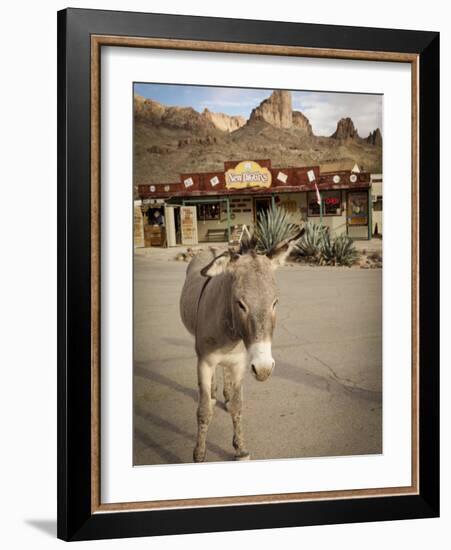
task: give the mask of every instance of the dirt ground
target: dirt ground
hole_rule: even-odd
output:
[[[292,265],[279,268],[277,279],[280,290],[277,325],[273,341],[273,355],[276,361],[275,371],[268,381],[259,384],[248,372],[245,377],[243,421],[247,445],[253,459],[359,455],[382,453],[382,269],[368,270]],[[134,465],[191,462],[195,440],[197,395],[196,364],[193,339],[182,325],[179,315],[179,299],[187,263],[173,261],[174,251],[145,249],[135,253],[134,322]],[[207,461],[233,461],[232,422],[222,403],[222,376],[219,372],[218,400],[208,434]]]

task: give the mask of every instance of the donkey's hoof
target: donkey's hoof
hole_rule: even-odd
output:
[[[239,453],[241,454],[235,456],[235,460],[240,461],[245,461],[250,460],[250,453],[246,452],[242,453]]]
[[[203,456],[193,455],[193,459],[194,463],[200,463],[205,462],[205,455]]]
[[[224,403],[224,404],[226,411],[230,412],[230,400],[226,400]]]
[[[216,405],[217,401],[217,399],[215,398],[211,398],[211,406],[214,407]]]
[[[200,463],[205,461],[206,454],[205,450],[204,452],[200,451],[196,448],[195,447],[193,454],[193,461],[196,463]]]

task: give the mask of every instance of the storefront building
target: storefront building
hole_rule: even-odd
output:
[[[333,236],[344,232],[355,239],[371,239],[374,231],[372,212],[371,173],[360,171],[358,166],[345,170],[321,170],[319,166],[283,168],[273,168],[269,159],[225,162],[223,172],[181,173],[179,182],[144,185],[138,185],[139,200],[135,202],[135,235],[140,235],[138,246],[174,246],[178,244],[191,245],[201,242],[232,242],[244,226],[251,228],[257,221],[259,212],[274,205],[285,208],[289,214],[293,223],[311,220],[328,226]],[[139,223],[139,211],[141,211],[143,231],[136,227]],[[316,186],[320,192],[321,206],[318,201]],[[154,236],[152,240],[149,236],[152,232]],[[155,238],[158,232],[161,239]]]

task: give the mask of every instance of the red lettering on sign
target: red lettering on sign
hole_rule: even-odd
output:
[[[328,205],[339,205],[340,203],[340,199],[338,198],[333,197],[329,197],[325,199],[325,203]]]

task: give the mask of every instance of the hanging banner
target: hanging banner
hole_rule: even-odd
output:
[[[238,189],[259,187],[260,188],[267,188],[271,186],[271,172],[265,167],[260,166],[256,161],[242,161],[233,168],[226,171],[225,176],[225,185],[227,189]]]

